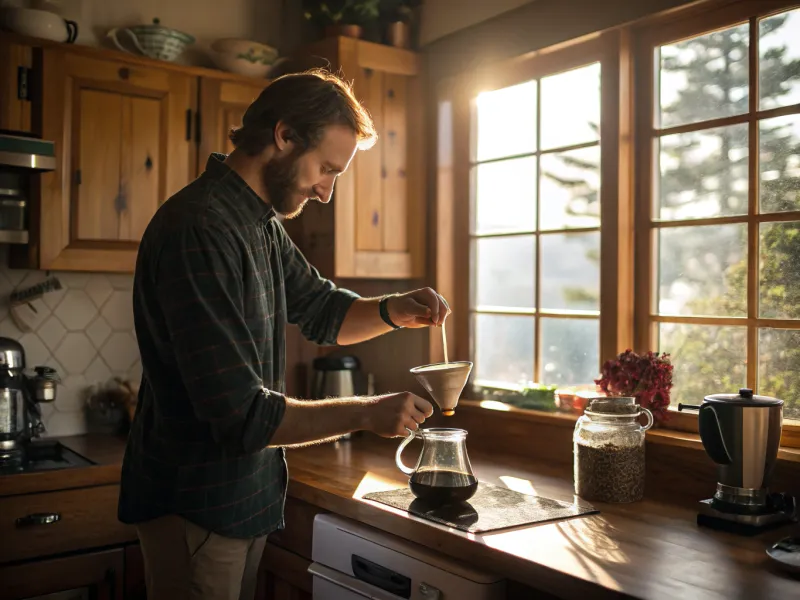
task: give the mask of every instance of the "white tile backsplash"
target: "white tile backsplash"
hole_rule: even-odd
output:
[[[24,345],[28,367],[46,365],[55,368],[63,379],[55,403],[41,405],[47,436],[72,435],[87,432],[87,425],[83,409],[87,387],[96,383],[104,383],[113,376],[129,378],[138,383],[141,376],[141,364],[133,327],[131,275],[13,270],[7,268],[7,246],[0,245],[0,336],[13,338]],[[10,316],[8,297],[11,292],[42,281],[49,275],[56,275],[63,286],[62,290],[48,293],[36,304],[37,312],[36,327],[30,332],[21,332]]]
[[[72,332],[67,334],[62,342],[56,350],[54,356],[61,364],[66,369],[66,373],[62,373],[62,377],[68,374],[82,374],[91,363],[97,352],[84,332]]]
[[[129,331],[134,328],[132,302],[132,296],[130,291],[126,290],[115,290],[102,308],[101,313],[113,330],[118,331]]]
[[[84,290],[74,290],[70,289],[66,294],[62,301],[53,312],[69,331],[83,331],[91,322],[96,316],[97,308]]]

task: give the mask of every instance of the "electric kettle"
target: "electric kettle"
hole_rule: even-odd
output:
[[[323,356],[315,359],[312,364],[314,371],[314,377],[312,387],[312,399],[351,397],[359,394],[360,380],[360,362],[355,356]]]
[[[714,497],[715,501],[729,508],[762,506],[766,504],[770,479],[777,460],[782,428],[783,400],[754,394],[751,389],[741,389],[738,394],[719,394],[706,396],[702,406],[679,404],[679,410],[699,410],[699,431],[703,445],[708,455],[717,465],[717,491]]]

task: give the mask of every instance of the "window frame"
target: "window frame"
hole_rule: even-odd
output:
[[[600,173],[600,289],[599,316],[600,338],[599,357],[601,361],[631,346],[633,342],[633,203],[632,178],[619,176],[630,172],[632,147],[630,129],[620,130],[630,109],[631,94],[623,98],[629,87],[630,61],[620,60],[621,48],[629,44],[628,36],[618,30],[585,37],[479,70],[469,74],[440,81],[435,93],[437,166],[435,204],[430,220],[438,234],[434,237],[435,259],[431,270],[438,290],[451,299],[453,314],[448,320],[448,354],[453,357],[474,357],[471,330],[472,309],[471,304],[471,210],[474,191],[471,178],[472,154],[472,102],[479,92],[498,89],[598,62],[601,66]],[[444,359],[439,331],[431,335],[429,348],[432,363]],[[439,109],[443,103],[449,103],[451,119],[443,119]],[[535,356],[538,365],[540,335],[537,330]],[[558,311],[538,311],[537,317],[548,316]],[[469,202],[455,200],[469,198]]]
[[[652,145],[655,67],[652,54],[655,47],[748,20],[800,7],[800,2],[785,0],[710,0],[649,16],[636,23],[573,40],[506,61],[486,65],[470,73],[434,80],[429,90],[431,137],[428,149],[436,161],[429,188],[433,202],[429,204],[430,244],[429,282],[449,300],[453,313],[448,320],[447,339],[450,358],[473,357],[470,330],[470,213],[472,192],[470,182],[471,99],[480,91],[504,87],[597,61],[601,62],[601,226],[600,361],[607,359],[626,349],[649,350],[652,337],[650,306],[652,301],[651,187],[653,171],[642,165],[654,167]],[[670,410],[670,418],[663,429],[698,434],[697,415]],[[800,448],[800,424],[784,422],[781,443],[782,448]],[[430,330],[428,340],[430,363],[443,361],[442,332]],[[533,412],[537,418],[557,426],[569,415]],[[783,107],[763,113],[794,114]],[[755,164],[752,160],[748,180],[754,181]],[[465,391],[465,398],[477,399],[470,389]],[[750,56],[758,58],[756,48],[750,47]],[[751,69],[751,84],[758,70]],[[502,419],[503,411],[491,411]]]
[[[800,220],[800,210],[777,213],[758,214],[759,171],[758,161],[751,158],[759,156],[758,137],[759,122],[766,118],[800,114],[800,104],[759,110],[758,68],[753,68],[759,61],[757,24],[759,19],[800,7],[800,2],[784,0],[744,0],[732,3],[712,2],[660,18],[654,18],[644,26],[635,30],[635,41],[636,147],[637,162],[635,242],[636,247],[635,284],[635,348],[653,349],[659,323],[679,323],[747,326],[747,386],[755,389],[758,375],[758,361],[748,357],[758,357],[758,328],[763,326],[799,330],[800,321],[758,317],[759,223],[795,221]],[[744,317],[711,317],[660,315],[655,302],[657,295],[657,256],[654,251],[655,237],[658,230],[678,225],[695,226],[733,223],[747,224],[748,229],[748,271],[747,296],[748,314]],[[655,145],[659,137],[670,134],[706,130],[714,127],[747,123],[749,156],[748,175],[748,212],[744,215],[682,220],[658,221],[653,218],[654,201],[652,195],[658,161]],[[670,127],[656,127],[655,114],[659,109],[656,86],[657,65],[654,56],[657,47],[745,23],[750,24],[749,71],[749,107],[744,114]],[[671,411],[671,417],[667,427],[697,433],[697,415]],[[789,421],[784,423],[784,437],[782,444],[789,447],[800,447],[800,426]]]

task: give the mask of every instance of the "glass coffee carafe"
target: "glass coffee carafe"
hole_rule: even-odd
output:
[[[478,481],[473,473],[466,449],[467,430],[451,428],[429,428],[410,433],[399,446],[396,453],[396,464],[401,471],[410,476],[409,485],[411,492],[421,501],[430,506],[440,506],[465,502],[477,492]],[[402,461],[401,455],[404,449],[416,436],[423,440],[423,447],[415,468],[410,470]]]

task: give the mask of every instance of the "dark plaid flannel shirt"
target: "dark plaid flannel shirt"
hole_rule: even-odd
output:
[[[134,281],[134,318],[143,367],[140,395],[123,462],[118,516],[122,522],[135,523],[174,513],[218,534],[242,538],[261,536],[283,527],[283,509],[288,475],[283,448],[266,448],[285,412],[285,330],[287,321],[299,326],[305,337],[320,344],[334,344],[345,315],[357,295],[333,285],[310,266],[268,206],[223,161],[224,155],[211,155],[204,174],[167,201],[150,222],[140,246]]]

